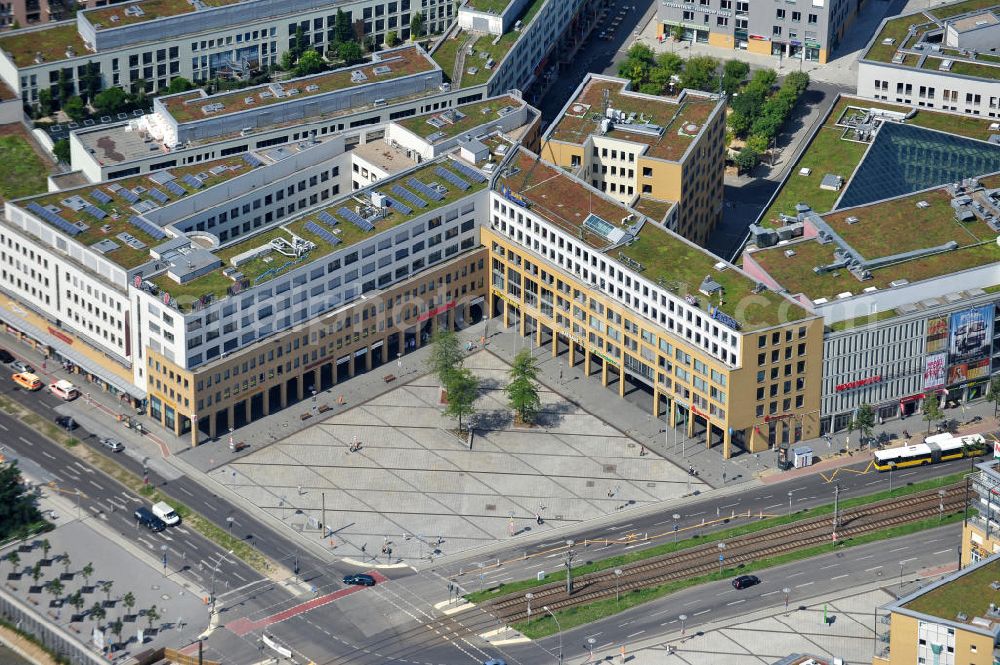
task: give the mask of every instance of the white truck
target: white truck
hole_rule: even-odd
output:
[[[180,517],[168,503],[164,502],[158,502],[152,506],[152,510],[153,514],[169,526],[177,525],[180,521]]]

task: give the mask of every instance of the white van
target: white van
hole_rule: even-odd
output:
[[[64,401],[71,401],[77,398],[80,394],[77,388],[70,382],[66,380],[59,380],[50,384],[49,387],[50,392]]]
[[[158,502],[152,506],[152,510],[153,514],[169,526],[177,525],[180,521],[180,517],[168,503],[164,502]]]

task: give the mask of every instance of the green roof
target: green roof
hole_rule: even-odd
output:
[[[438,140],[450,138],[491,122],[499,118],[498,112],[506,107],[514,107],[520,109],[526,103],[509,96],[504,96],[445,110],[435,114],[419,116],[396,121],[397,123],[421,137],[426,138],[431,135],[438,135]],[[458,118],[455,112],[460,112],[464,117]]]
[[[987,617],[992,604],[1000,604],[1000,591],[991,585],[1000,578],[1000,559],[993,559],[976,568],[942,583],[924,592],[901,606],[906,609],[949,621],[968,624],[976,617]],[[965,616],[964,620],[959,618],[960,614]]]
[[[60,61],[68,59],[66,52],[68,47],[72,47],[77,57],[93,56],[78,33],[76,21],[56,24],[40,29],[24,29],[0,34],[0,50],[9,53],[17,67],[23,68],[35,65],[36,54],[41,54],[43,60],[42,64]]]
[[[310,241],[317,245],[299,262],[274,256],[254,259],[237,267],[253,287],[283,275],[295,265],[313,263],[336,251],[340,251],[416,217],[430,212],[484,189],[488,183],[473,183],[469,178],[462,178],[471,184],[468,190],[462,191],[436,174],[436,168],[449,165],[450,161],[446,159],[432,162],[415,171],[404,173],[396,178],[387,179],[373,185],[369,191],[386,194],[401,203],[407,204],[406,200],[392,191],[393,185],[398,185],[427,202],[426,207],[410,206],[413,211],[405,214],[398,209],[389,207],[387,216],[374,222],[374,230],[366,232],[350,222],[338,211],[342,208],[354,209],[354,199],[346,196],[323,208],[316,209],[295,219],[224,247],[214,252],[224,265],[207,274],[182,285],[163,275],[152,280],[160,289],[169,292],[173,298],[186,297],[197,299],[207,294],[218,298],[225,297],[233,281],[224,275],[222,271],[232,266],[229,261],[233,257],[263,245],[278,237],[291,238],[292,234]],[[408,183],[410,177],[429,185],[436,183],[443,185],[447,190],[442,199],[435,201],[415,190]],[[341,241],[334,245],[320,235],[306,229],[311,222],[331,233]],[[334,227],[319,217],[322,211],[338,222]],[[456,169],[447,168],[456,175],[462,177]]]

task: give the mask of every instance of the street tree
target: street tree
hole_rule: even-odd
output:
[[[928,424],[927,433],[929,434],[933,422],[943,419],[943,413],[941,410],[937,394],[931,394],[924,400],[923,411],[923,418]]]
[[[64,566],[64,571],[67,576],[69,573],[69,569],[71,565],[71,561],[68,552],[64,552],[61,556],[61,561]]]
[[[443,386],[447,386],[449,375],[462,368],[463,356],[459,339],[455,332],[445,329],[439,329],[432,335],[430,353],[427,361],[429,370],[436,375]]]
[[[126,609],[126,615],[131,615],[131,610],[135,607],[136,601],[134,594],[130,591],[123,596],[122,600],[123,604]]]
[[[0,466],[0,541],[20,535],[25,537],[34,525],[41,521],[41,515],[37,508],[34,497],[29,493],[21,481],[21,475],[16,461],[6,465]]]
[[[680,25],[675,25],[671,30],[671,34],[674,40],[678,42],[682,41],[684,38],[684,28]]]
[[[760,154],[755,150],[749,146],[745,146],[732,158],[737,168],[739,173],[748,173],[760,163]]]
[[[116,637],[115,646],[116,646],[120,643],[122,630],[123,630],[123,624],[120,619],[116,619],[109,627],[111,631]]]
[[[106,603],[110,603],[110,594],[114,584],[113,580],[108,580],[100,582],[100,587],[102,591],[106,594]]]
[[[91,562],[86,563],[81,570],[81,574],[83,577],[87,586],[89,586],[89,581],[94,572],[93,566]]]
[[[422,12],[418,12],[411,17],[410,27],[412,39],[415,41],[424,35],[425,28],[424,24],[425,20]]]
[[[64,591],[64,587],[62,583],[59,579],[53,579],[48,582],[46,586],[49,593],[53,596],[53,600],[58,600],[63,592]]]
[[[85,603],[82,593],[78,590],[71,594],[68,599],[69,604],[75,609],[75,615],[80,616],[82,608]]]
[[[538,368],[538,362],[528,349],[522,349],[515,357],[509,372],[510,382],[505,390],[512,408],[521,422],[526,423],[532,422],[537,414],[540,407],[540,400],[537,382]]]
[[[732,59],[725,62],[723,69],[722,88],[727,95],[731,95],[739,90],[749,72],[749,65],[741,60]]]
[[[146,610],[146,618],[148,622],[149,629],[152,630],[153,625],[160,617],[155,603]]]
[[[684,70],[681,76],[681,86],[686,88],[712,92],[718,89],[718,80],[717,71],[719,63],[716,59],[709,56],[693,56],[687,60]]]
[[[449,372],[445,384],[448,396],[448,403],[445,409],[445,414],[458,420],[458,432],[462,432],[462,419],[475,413],[473,405],[478,393],[479,381],[469,370],[463,367],[459,367]]]
[[[858,408],[854,417],[849,421],[848,428],[849,432],[858,431],[860,435],[862,444],[871,438],[876,419],[874,408],[869,403],[863,403]]]
[[[38,587],[38,582],[43,575],[42,572],[42,568],[40,562],[36,562],[30,571],[30,575],[33,581],[34,586]]]
[[[20,555],[15,551],[11,551],[5,558],[10,564],[12,569],[11,573],[16,575],[18,572],[18,567],[20,563]]]
[[[95,602],[93,606],[90,608],[89,613],[90,618],[94,620],[97,627],[100,627],[100,623],[106,616],[106,611],[100,602]]]
[[[998,406],[1000,406],[1000,377],[994,377],[990,382],[987,394],[987,400],[994,403],[994,418],[997,418]]]
[[[51,544],[48,539],[43,539],[41,546],[43,550],[43,558],[48,561],[48,555],[51,548]]]

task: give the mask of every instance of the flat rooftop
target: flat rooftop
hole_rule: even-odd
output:
[[[188,297],[196,299],[208,295],[217,298],[225,297],[234,281],[222,273],[231,266],[231,258],[267,244],[273,239],[282,238],[290,241],[294,236],[314,243],[304,260],[285,258],[273,252],[240,265],[237,269],[252,287],[280,276],[293,265],[297,267],[317,261],[335,251],[340,251],[386,230],[482,190],[488,185],[482,173],[479,180],[464,175],[452,158],[447,156],[427,163],[420,169],[381,181],[325,206],[316,208],[295,219],[223,247],[212,252],[223,261],[222,267],[182,285],[163,274],[151,280],[159,289],[169,293],[173,298]],[[371,228],[365,228],[351,221],[352,215],[346,215],[344,210],[353,212],[361,200],[370,201],[372,193],[385,194],[395,202],[386,207],[385,217],[362,210],[362,217],[369,221]],[[435,199],[414,185],[414,180],[438,191],[441,198]],[[458,179],[468,186],[464,191],[449,179]],[[443,169],[450,174],[448,179],[441,176],[438,169]]]
[[[525,102],[508,95],[457,107],[433,114],[413,117],[395,122],[433,144],[452,138],[480,126],[487,124],[524,106]]]
[[[862,59],[914,69],[934,70],[986,79],[1000,79],[1000,56],[994,53],[972,53],[945,46],[942,36],[946,20],[966,29],[973,27],[977,18],[982,19],[984,12],[1000,12],[1000,4],[995,0],[967,0],[887,20],[871,44]],[[942,65],[947,60],[950,64]]]
[[[520,196],[533,212],[545,218],[562,230],[642,276],[680,296],[692,295],[707,314],[709,305],[716,306],[739,322],[743,331],[774,325],[808,316],[804,310],[777,293],[765,290],[754,295],[757,282],[718,257],[651,222],[645,222],[632,242],[613,241],[595,231],[592,223],[584,223],[593,215],[607,223],[609,229],[625,231],[635,220],[633,210],[607,197],[576,178],[522,150],[511,158],[498,180],[498,186],[509,187],[513,196]],[[717,295],[707,299],[698,290],[707,275],[722,286],[725,296],[720,306]],[[755,305],[747,307],[739,306],[744,296],[756,295]],[[623,226],[621,221],[631,215],[631,219]]]
[[[465,6],[469,9],[482,12],[498,15],[502,14],[505,9],[511,4],[512,0],[469,0]]]
[[[367,64],[342,68],[314,75],[212,95],[204,95],[201,90],[161,98],[162,105],[178,124],[218,117],[251,109],[278,104],[372,83],[390,80],[418,73],[434,71],[435,66],[416,45],[376,54],[377,59]],[[207,112],[206,107],[216,109]]]
[[[10,55],[17,67],[22,68],[34,65],[37,56],[41,56],[43,63],[60,61],[68,59],[67,51],[69,47],[78,56],[85,56],[90,52],[78,32],[76,21],[53,24],[40,29],[29,29],[0,33],[0,49]]]
[[[606,93],[611,108],[624,113],[628,122],[614,122],[606,135],[611,138],[647,145],[645,156],[677,162],[704,127],[713,110],[722,102],[718,99],[686,91],[674,99],[636,93],[626,90],[627,81],[590,78],[558,119],[546,139],[579,145],[592,135],[600,135]],[[662,130],[658,134],[643,127],[655,126]]]
[[[990,605],[1000,600],[1000,591],[993,584],[1000,579],[1000,558],[994,556],[975,566],[971,566],[957,572],[925,590],[918,591],[899,601],[899,607],[957,624],[974,625],[981,630],[996,632],[1000,617],[989,613]],[[987,626],[972,621],[978,617],[986,620]]]
[[[822,245],[817,239],[796,240],[783,245],[753,251],[748,255],[791,294],[801,293],[814,301],[821,298],[833,300],[841,293],[857,294],[870,287],[886,289],[895,281],[904,280],[912,283],[1000,261],[1000,248],[996,243],[997,233],[979,217],[963,222],[956,220],[956,209],[951,206],[952,195],[944,187],[821,215],[822,219],[854,250],[868,261],[938,247],[954,241],[956,248],[932,254],[904,258],[870,270],[872,279],[861,281],[845,268],[819,273],[813,268],[833,264],[837,241]],[[1000,175],[979,178],[984,190],[972,195],[973,201],[988,210],[987,193],[1000,186]],[[999,193],[992,201],[1000,206]]]
[[[153,237],[147,228],[133,223],[132,219],[147,211],[167,205],[171,202],[244,174],[257,167],[238,156],[198,164],[165,169],[149,174],[129,177],[18,200],[16,205],[56,228],[60,228],[58,217],[78,230],[75,235],[61,228],[66,235],[104,255],[109,260],[127,270],[138,266],[150,260],[149,250],[167,239],[166,233],[163,237]],[[41,206],[56,217],[46,219],[35,206]],[[154,230],[160,228],[147,222]]]
[[[359,144],[351,150],[352,154],[385,171],[391,175],[415,166],[419,163],[407,155],[404,149],[392,147],[385,142],[376,140],[363,144]]]
[[[774,199],[759,221],[762,226],[771,227],[782,225],[779,214],[795,215],[796,204],[805,203],[818,213],[833,210],[845,189],[835,190],[822,189],[820,185],[826,175],[842,176],[848,189],[872,143],[855,139],[850,127],[872,109],[905,115],[915,110],[915,115],[903,122],[904,126],[911,125],[985,142],[996,130],[989,129],[995,119],[973,117],[896,105],[843,95],[834,105],[781,185]],[[895,149],[897,163],[893,170],[908,169],[914,172],[914,183],[920,181],[924,184],[910,187],[909,192],[935,185],[943,185],[952,179],[928,183],[920,172],[921,162],[908,155],[908,141],[900,141]],[[950,166],[950,160],[928,161],[927,166]],[[978,146],[984,150],[993,147],[983,143]],[[965,176],[981,175],[982,171]],[[911,154],[921,154],[914,150]]]
[[[139,2],[126,2],[84,11],[88,21],[98,29],[109,29],[193,12],[227,5],[236,4],[243,0],[143,0]]]

